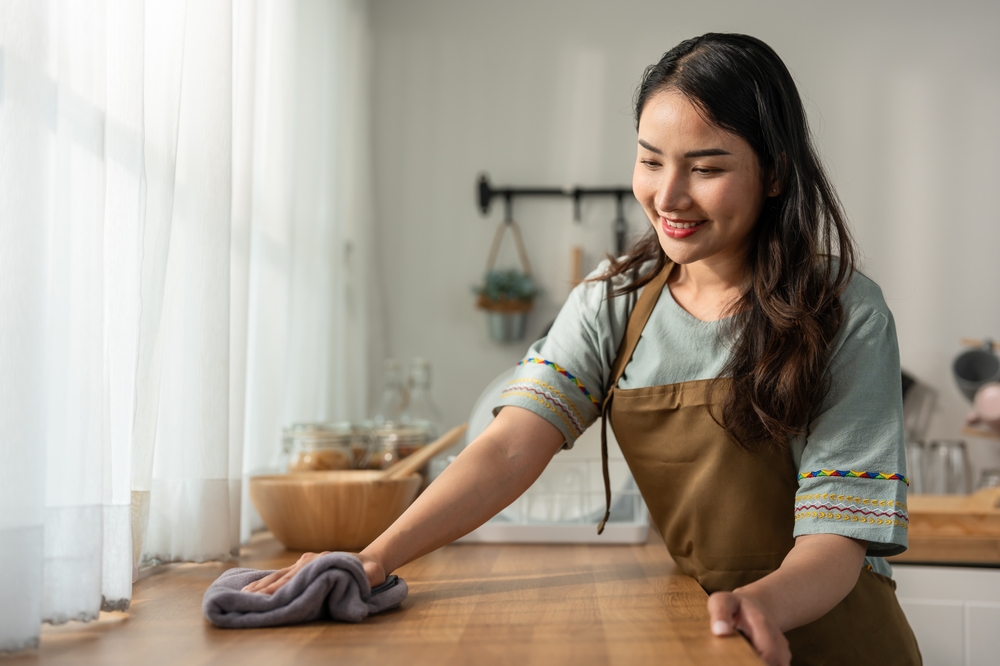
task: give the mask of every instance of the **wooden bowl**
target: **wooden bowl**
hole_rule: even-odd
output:
[[[351,470],[347,471],[319,471],[252,477],[249,488],[251,500],[267,526],[279,541],[291,550],[318,551],[359,551],[368,545],[401,515],[414,499],[423,479],[417,473],[400,479],[383,479],[378,471]]]

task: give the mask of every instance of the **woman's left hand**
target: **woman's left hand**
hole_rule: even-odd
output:
[[[716,592],[709,597],[708,604],[711,632],[718,636],[727,636],[739,631],[747,637],[761,658],[770,666],[790,666],[791,652],[786,638],[764,608],[751,598],[735,592]]]

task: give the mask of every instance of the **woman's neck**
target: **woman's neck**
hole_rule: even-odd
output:
[[[676,265],[668,279],[668,286],[675,301],[690,314],[703,321],[714,321],[728,316],[730,307],[742,295],[746,274],[745,261],[698,261],[687,265]]]

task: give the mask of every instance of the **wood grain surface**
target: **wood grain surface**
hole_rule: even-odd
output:
[[[237,664],[244,666],[283,664],[508,664],[526,666],[533,664],[678,664],[761,664],[743,637],[716,638],[709,633],[705,593],[691,578],[678,574],[662,543],[630,546],[544,545],[450,545],[400,569],[397,573],[409,583],[410,595],[399,609],[369,618],[359,625],[324,623],[261,630],[225,630],[213,628],[201,616],[203,590],[227,567],[242,566],[272,569],[290,564],[298,557],[270,538],[257,538],[237,563],[175,564],[149,569],[135,586],[133,603],[129,613],[102,613],[100,621],[43,628],[40,650],[4,660],[7,664]]]
[[[890,562],[941,564],[967,564],[1000,565],[1000,488],[988,488],[969,495],[934,495],[912,494],[908,499],[909,528],[908,533],[909,548],[904,554],[890,558]]]

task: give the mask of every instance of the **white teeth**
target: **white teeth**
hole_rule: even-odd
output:
[[[686,229],[694,227],[702,223],[702,222],[679,223],[667,219],[667,223],[671,228],[682,229]]]

